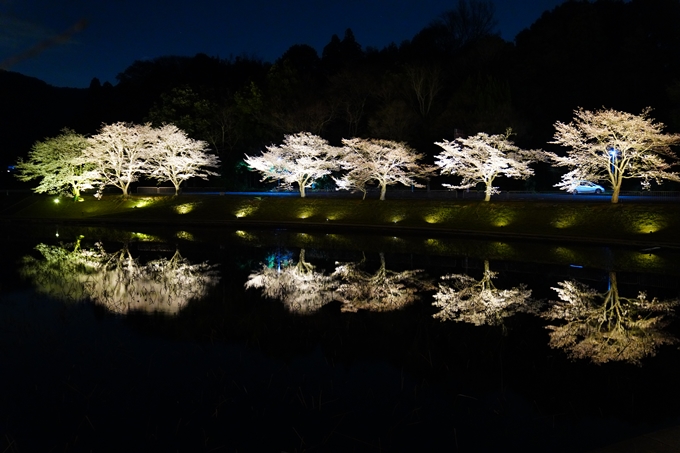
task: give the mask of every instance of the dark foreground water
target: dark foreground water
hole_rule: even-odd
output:
[[[443,237],[357,236],[290,231],[178,230],[120,230],[51,226],[2,227],[4,272],[0,276],[0,452],[81,451],[462,451],[580,452],[680,422],[676,303],[680,292],[679,251],[654,248],[608,248],[546,243],[517,243]]]

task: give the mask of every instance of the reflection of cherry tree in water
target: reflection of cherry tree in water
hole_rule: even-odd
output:
[[[434,317],[444,321],[461,321],[479,325],[501,325],[503,318],[511,316],[520,311],[534,311],[534,305],[530,298],[531,292],[524,284],[508,289],[497,289],[492,281],[499,274],[489,270],[489,261],[485,259],[483,276],[479,281],[465,274],[452,274],[441,277],[444,282],[439,284],[439,289],[434,296],[435,301],[433,305],[441,309]]]
[[[41,254],[44,259],[39,259],[32,256],[24,256],[20,268],[20,275],[32,281],[37,291],[64,302],[78,302],[87,299],[88,295],[83,284],[82,276],[96,271],[103,258],[100,248],[93,250],[81,249],[81,237],[79,237],[74,244],[66,244],[58,246],[52,246],[44,244],[39,244],[34,248]]]
[[[615,272],[609,272],[610,286],[606,292],[602,293],[576,281],[566,281],[558,283],[559,287],[553,288],[557,293],[560,300],[554,301],[552,307],[542,316],[551,320],[563,320],[567,322],[561,326],[550,325],[550,347],[565,349],[571,358],[588,358],[598,364],[610,361],[626,361],[638,364],[643,357],[655,355],[656,350],[660,345],[676,343],[676,339],[661,329],[667,324],[665,314],[670,313],[679,300],[660,301],[656,298],[649,300],[645,292],[640,292],[637,298],[628,298],[620,296]]]
[[[349,312],[355,312],[359,310],[380,311],[389,311],[399,309],[418,299],[418,291],[431,289],[432,285],[431,281],[421,277],[422,270],[409,270],[401,272],[386,270],[384,254],[380,254],[381,265],[375,273],[370,273],[363,270],[365,259],[355,263],[346,263],[338,266],[332,276],[339,281],[334,297],[342,303],[342,311]]]
[[[268,298],[281,300],[286,308],[291,312],[302,314],[308,314],[316,311],[333,300],[333,288],[332,279],[321,272],[317,272],[312,264],[305,261],[305,250],[301,249],[298,263],[294,264],[290,261],[278,262],[273,265],[263,265],[260,270],[251,274],[244,287],[262,289],[263,295]]]
[[[161,258],[142,264],[131,255],[127,247],[111,254],[105,252],[101,245],[97,244],[94,250],[81,249],[79,240],[71,252],[63,246],[50,246],[41,244],[35,248],[43,254],[44,260],[27,257],[23,261],[22,275],[31,279],[38,291],[60,300],[75,301],[89,299],[116,313],[125,313],[133,311],[176,313],[191,300],[203,297],[220,280],[213,266],[206,263],[192,264],[177,252],[169,259]]]
[[[102,263],[99,272],[87,276],[84,284],[92,300],[107,307],[111,312],[126,313],[130,311],[139,311],[177,313],[191,300],[205,296],[210,288],[217,284],[219,278],[212,266],[206,263],[192,264],[176,251],[170,259],[160,258],[141,265],[138,260],[133,258],[128,249],[125,248],[108,256],[106,261]]]

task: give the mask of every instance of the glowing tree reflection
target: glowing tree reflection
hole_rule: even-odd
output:
[[[611,361],[624,361],[639,364],[641,359],[647,356],[654,356],[658,347],[662,345],[675,343],[676,339],[662,330],[666,323],[666,316],[678,302],[678,299],[661,301],[656,298],[648,299],[646,293],[640,292],[636,298],[627,298],[620,295],[618,290],[616,273],[610,272],[610,288],[603,294],[577,281],[566,281],[558,283],[559,287],[553,288],[557,293],[560,300],[554,301],[552,307],[542,316],[551,320],[564,320],[566,324],[546,326],[550,331],[550,347],[564,349],[571,358],[577,359],[588,358],[593,362],[599,364]]]
[[[43,259],[36,258],[32,256],[24,256],[19,270],[21,276],[32,281],[37,291],[63,302],[78,302],[87,299],[88,295],[85,288],[83,276],[97,271],[103,259],[103,253],[98,247],[93,250],[81,249],[81,237],[75,243],[57,246],[42,244],[37,245],[35,249],[41,254]]]
[[[301,314],[309,314],[315,312],[325,305],[333,300],[333,280],[322,272],[317,272],[312,264],[305,261],[305,250],[301,248],[298,264],[287,261],[272,266],[264,265],[258,272],[251,273],[244,287],[262,289],[262,294],[268,298],[280,300],[290,312]]]
[[[108,257],[96,274],[87,276],[85,286],[91,299],[96,303],[103,305],[114,313],[126,313],[130,311],[162,312],[174,314],[180,311],[190,300],[203,298],[210,288],[216,285],[219,279],[212,265],[206,263],[192,264],[180,255],[178,250],[170,259],[162,258],[140,265],[137,259],[133,258],[128,249],[124,248]]]
[[[508,289],[497,289],[492,280],[496,278],[498,273],[490,271],[489,262],[485,260],[483,276],[480,280],[476,280],[468,275],[464,274],[452,274],[442,277],[443,283],[439,283],[439,289],[434,296],[435,301],[433,305],[441,309],[434,317],[444,321],[454,321],[471,323],[477,325],[501,325],[503,319],[521,311],[533,311],[534,305],[530,298],[531,292],[524,284]]]
[[[161,258],[142,264],[131,255],[127,246],[115,253],[107,253],[99,243],[91,250],[81,248],[79,240],[71,249],[66,246],[52,246],[41,244],[36,247],[44,259],[29,257],[24,258],[21,274],[32,281],[38,291],[60,300],[76,302],[89,299],[113,312],[122,314],[131,311],[160,312],[175,314],[191,301],[205,296],[210,288],[216,285],[220,278],[213,266],[206,263],[192,264],[177,251],[171,258]]]
[[[337,266],[332,276],[339,281],[335,295],[336,299],[343,303],[341,311],[348,312],[357,312],[358,310],[385,311],[397,310],[417,300],[419,291],[429,289],[433,286],[430,280],[422,276],[422,270],[410,270],[399,272],[386,270],[384,254],[380,254],[381,265],[375,273],[370,273],[364,270],[365,259],[355,263],[347,263]]]

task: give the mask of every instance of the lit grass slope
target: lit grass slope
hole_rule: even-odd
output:
[[[447,234],[473,234],[483,236],[507,236],[604,242],[629,242],[680,246],[680,210],[675,203],[621,204],[583,202],[551,203],[536,201],[501,201],[497,202],[424,200],[363,200],[357,199],[252,197],[182,195],[177,197],[165,196],[132,196],[127,199],[116,196],[105,196],[101,201],[87,195],[82,203],[63,199],[56,203],[54,197],[33,196],[3,215],[6,220],[15,221],[61,220],[65,222],[100,223],[139,223],[177,225],[225,225],[250,227],[259,226],[282,228],[359,229],[385,231],[393,230]]]

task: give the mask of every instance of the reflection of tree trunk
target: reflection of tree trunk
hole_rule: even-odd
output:
[[[371,284],[383,284],[386,280],[386,267],[384,253],[380,252],[379,254],[381,263],[380,267],[376,272],[370,279]]]
[[[602,319],[599,325],[600,329],[609,332],[615,329],[621,331],[625,330],[622,324],[625,314],[622,308],[619,296],[616,274],[615,272],[609,272],[609,289],[605,294],[603,306],[603,314]]]
[[[655,298],[649,300],[642,291],[635,299],[619,295],[616,272],[609,272],[609,290],[601,293],[587,286],[575,281],[560,282],[556,290],[561,300],[553,303],[552,308],[542,316],[552,320],[560,319],[566,321],[564,325],[547,325],[550,330],[550,346],[554,348],[564,348],[572,358],[588,358],[596,363],[604,363],[610,361],[627,361],[638,364],[643,357],[655,354],[655,350],[661,345],[675,343],[676,339],[661,329],[666,323],[663,318],[679,300],[660,301]]]
[[[494,275],[490,270],[489,261],[485,259],[484,264],[484,271],[482,281],[481,281],[483,290],[484,289],[495,289],[495,288],[492,282],[492,277],[493,279]]]
[[[305,259],[305,250],[303,247],[300,251],[299,260],[296,266],[297,271],[301,274],[306,274],[310,273],[314,270],[314,266],[311,264],[306,262]]]
[[[420,277],[420,270],[397,272],[391,271],[386,269],[384,253],[380,253],[380,266],[374,273],[369,273],[364,270],[365,257],[360,262],[348,263],[336,267],[333,277],[339,282],[333,297],[342,303],[342,312],[356,312],[360,310],[381,311],[389,311],[399,309],[418,299],[418,291],[422,289],[431,289],[431,283],[428,279]]]
[[[518,312],[525,311],[529,312],[533,310],[530,297],[532,292],[523,284],[507,289],[497,289],[492,281],[498,274],[490,270],[489,261],[485,260],[482,278],[478,281],[466,274],[453,274],[442,277],[444,283],[439,284],[439,290],[434,296],[435,301],[433,305],[442,309],[434,317],[443,320],[463,321],[479,325],[503,325],[503,319]]]
[[[332,300],[332,293],[333,287],[331,279],[322,272],[315,272],[313,265],[305,261],[305,250],[301,248],[299,262],[294,265],[287,265],[277,269],[273,269],[265,265],[257,272],[252,273],[245,285],[246,288],[261,288],[265,297],[279,299],[289,311],[301,314],[308,314],[313,313]]]

